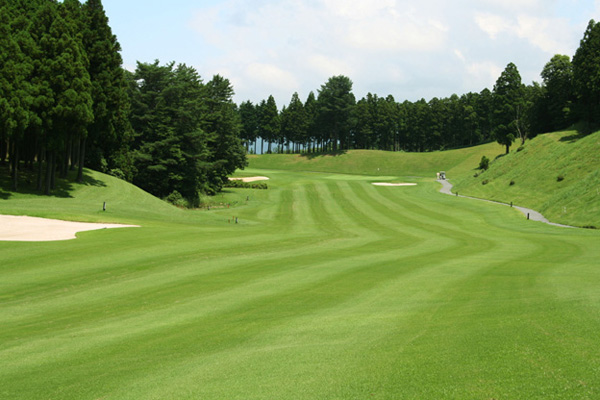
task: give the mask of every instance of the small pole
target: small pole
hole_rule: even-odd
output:
[[[511,208],[513,207],[513,203],[512,200],[510,204]]]
[[[528,212],[527,214],[527,220],[531,219],[530,218],[530,214]]]
[[[106,202],[103,202],[103,211],[106,211]]]

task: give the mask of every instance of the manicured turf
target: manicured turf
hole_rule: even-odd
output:
[[[600,267],[600,231],[560,228],[525,220],[515,209],[439,194],[439,185],[430,178],[406,178],[385,170],[386,180],[419,183],[410,187],[382,187],[370,185],[380,177],[253,169],[243,173],[270,176],[269,190],[229,189],[214,201],[232,204],[201,211],[183,211],[170,207],[119,181],[97,173],[89,173],[92,184],[71,187],[70,197],[49,198],[4,192],[0,213],[20,213],[96,221],[136,223],[144,227],[86,232],[73,241],[38,243],[0,242],[0,399],[592,399],[600,397]],[[102,201],[108,201],[108,212],[101,212]]]

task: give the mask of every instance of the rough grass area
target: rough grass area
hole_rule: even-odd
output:
[[[526,143],[521,151],[514,151],[493,161],[489,169],[476,176],[465,174],[461,179],[453,180],[454,190],[462,194],[516,204],[538,210],[551,221],[565,224],[600,228],[600,131],[583,137],[572,131],[541,135]]]
[[[4,191],[0,212],[140,224],[141,228],[83,232],[73,241],[38,243],[0,243],[0,399],[595,399],[600,397],[600,348],[599,231],[559,228],[527,220],[512,208],[439,194],[439,184],[430,179],[407,178],[385,171],[390,180],[419,183],[410,187],[381,187],[370,184],[382,178],[334,173],[251,170],[270,177],[269,190],[229,189],[214,199],[236,207],[183,212],[114,178],[89,171],[94,184],[73,185],[68,196],[50,198]],[[105,214],[100,209],[104,200],[109,205]]]

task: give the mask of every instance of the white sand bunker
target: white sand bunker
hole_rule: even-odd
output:
[[[67,221],[25,216],[20,216],[0,215],[0,241],[50,241],[75,239],[78,232],[110,228],[140,227],[136,225],[113,224],[99,223],[88,223]]]
[[[382,182],[378,182],[376,183],[372,183],[373,185],[380,186],[415,186],[418,184],[414,183],[398,183]]]
[[[240,180],[244,182],[252,182],[256,181],[269,180],[269,178],[264,176],[256,176],[254,177],[233,178],[228,178],[228,179],[233,181],[236,180]]]

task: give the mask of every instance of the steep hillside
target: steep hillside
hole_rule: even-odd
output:
[[[291,155],[283,154],[255,155],[249,156],[250,167],[258,169],[271,169],[297,171],[330,172],[337,173],[369,175],[416,176],[435,177],[436,171],[445,170],[450,177],[466,173],[478,165],[480,159],[484,155],[492,159],[503,152],[503,148],[494,142],[484,145],[468,148],[454,150],[423,153],[390,152],[369,150],[353,150],[334,155]]]
[[[453,180],[454,190],[462,194],[505,202],[510,202],[538,210],[551,221],[579,226],[600,227],[600,131],[583,137],[572,131],[541,135],[526,143],[521,151],[517,151],[516,146],[514,151],[491,162],[490,169],[474,177],[475,171]]]

